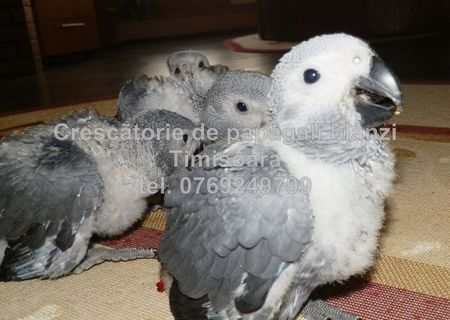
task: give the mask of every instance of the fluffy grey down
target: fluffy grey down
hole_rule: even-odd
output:
[[[114,119],[104,118],[91,111],[78,112],[46,124],[27,129],[25,133],[17,133],[0,141],[0,277],[4,280],[23,280],[33,278],[55,278],[67,274],[76,267],[85,256],[92,235],[112,236],[121,234],[138,220],[146,207],[145,197],[157,192],[163,179],[174,171],[172,150],[192,154],[200,144],[191,137],[196,125],[187,119],[171,111],[157,110],[144,112],[123,122]],[[105,133],[128,128],[156,128],[165,126],[184,129],[183,139],[125,139],[107,136],[83,138],[81,129],[100,130]]]

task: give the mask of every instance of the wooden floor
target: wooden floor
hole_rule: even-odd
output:
[[[183,49],[194,49],[203,50],[213,63],[222,63],[228,65],[233,69],[257,70],[264,73],[270,73],[281,54],[262,54],[233,52],[223,45],[222,41],[228,38],[240,35],[239,33],[230,34],[208,35],[182,39],[158,40],[151,40],[143,42],[126,44],[113,48],[104,49],[70,62],[61,63],[53,63],[47,66],[46,71],[39,75],[0,81],[0,112],[11,112],[43,107],[63,105],[81,101],[93,100],[105,97],[116,97],[123,83],[131,78],[144,73],[150,75],[167,75],[166,58],[171,52]],[[401,79],[450,79],[450,42],[448,38],[442,37],[413,39],[402,41],[374,42],[373,44],[377,50]]]
[[[124,82],[131,78],[141,74],[156,75],[164,75],[168,74],[166,63],[167,56],[173,51],[185,49],[195,49],[202,50],[213,64],[218,63],[226,64],[233,69],[249,69],[269,73],[273,67],[280,55],[274,54],[253,54],[233,52],[223,45],[222,41],[235,35],[225,34],[227,35],[212,35],[180,40],[168,40],[150,41],[128,44],[118,47],[105,49],[94,53],[89,57],[68,63],[54,63],[50,66],[40,75],[21,78],[0,82],[0,112],[17,111],[21,109],[66,104],[76,101],[83,101],[116,96]]]

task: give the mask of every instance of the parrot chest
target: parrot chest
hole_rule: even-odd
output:
[[[367,182],[365,177],[354,172],[350,166],[339,166],[308,158],[298,151],[287,146],[282,146],[278,151],[285,161],[290,173],[298,179],[309,177],[312,186],[309,195],[309,200],[314,214],[314,229],[310,248],[300,260],[300,269],[316,270],[312,272],[317,274],[320,283],[343,280],[355,274],[361,273],[371,266],[377,246],[377,242],[384,215],[382,202],[374,201],[375,193]]]
[[[99,161],[99,170],[102,175],[104,186],[103,204],[96,214],[96,233],[102,235],[114,236],[123,232],[131,226],[134,222],[140,218],[146,206],[145,198],[142,197],[143,191],[146,186],[147,181],[132,168],[128,168],[118,165],[106,158],[102,161]]]

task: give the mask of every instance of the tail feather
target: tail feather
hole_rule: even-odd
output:
[[[170,308],[175,320],[208,320],[208,308],[204,306],[209,302],[207,296],[198,299],[194,299],[187,296],[182,293],[179,289],[177,281],[174,280],[170,289],[169,298],[170,304]]]

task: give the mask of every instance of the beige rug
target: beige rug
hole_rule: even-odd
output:
[[[397,155],[398,179],[393,193],[387,203],[386,227],[381,241],[380,256],[373,271],[364,278],[351,281],[347,284],[323,288],[317,296],[342,309],[368,320],[390,319],[401,320],[418,319],[425,320],[446,319],[450,311],[450,137],[444,142],[417,140],[401,134],[391,146]],[[156,284],[159,280],[159,266],[156,261],[144,260],[124,263],[104,263],[82,274],[51,281],[34,280],[16,283],[0,283],[0,319],[38,319],[42,320],[57,319],[148,319],[160,320],[171,319],[166,293],[156,291]],[[110,247],[124,247],[131,246],[154,247],[165,226],[165,215],[161,209],[149,213],[141,227],[119,239],[101,243]]]
[[[367,320],[426,320],[449,319],[450,311],[450,135],[446,131],[450,126],[449,109],[450,93],[449,86],[405,85],[406,106],[404,114],[395,121],[412,130],[399,130],[398,139],[390,144],[397,155],[397,169],[398,177],[393,194],[387,201],[387,216],[376,267],[365,277],[354,279],[341,285],[332,285],[319,289],[315,295],[333,305]],[[154,259],[122,263],[105,263],[83,273],[56,280],[36,280],[14,283],[0,283],[0,319],[42,320],[141,319],[161,320],[172,319],[169,309],[167,294],[156,291],[156,284],[159,280],[159,265]],[[60,116],[70,110],[85,108],[93,109],[103,114],[113,115],[115,111],[115,99],[54,109],[48,109],[0,118],[0,128],[4,134],[16,128]],[[101,245],[117,248],[133,246],[146,247],[157,247],[160,236],[165,226],[165,215],[161,209],[149,213],[138,228],[118,239],[102,242]]]

